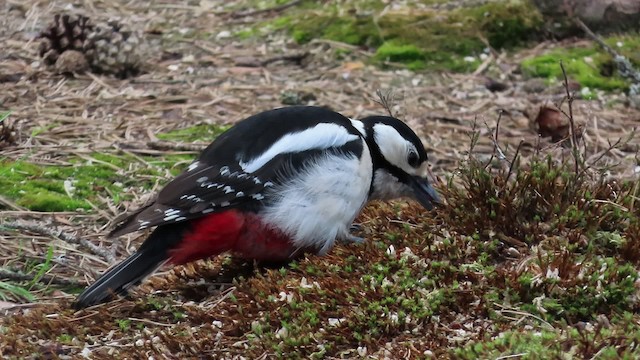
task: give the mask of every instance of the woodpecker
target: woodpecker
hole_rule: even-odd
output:
[[[109,236],[114,237],[154,227],[153,231],[134,254],[110,269],[80,295],[73,305],[78,309],[108,301],[116,294],[122,295],[165,263],[177,265],[229,252],[236,256],[248,259],[278,261],[292,259],[304,253],[326,254],[337,240],[361,241],[350,233],[351,224],[367,202],[374,199],[413,198],[429,211],[440,201],[437,193],[424,175],[426,169],[427,154],[418,136],[403,121],[387,116],[373,116],[355,120],[321,107],[300,106],[282,108],[263,112],[244,119],[215,139],[186,170],[166,185],[151,202],[138,209],[115,227]]]

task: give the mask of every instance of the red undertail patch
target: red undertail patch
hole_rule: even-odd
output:
[[[248,213],[242,213],[236,210],[231,210],[209,215],[192,221],[190,229],[185,235],[179,246],[171,251],[171,264],[181,264],[218,255],[228,251],[237,256],[248,259],[275,261],[286,260],[304,252],[293,246],[289,237],[278,230],[265,226],[257,215]]]

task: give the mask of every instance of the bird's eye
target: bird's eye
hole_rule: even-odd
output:
[[[410,151],[408,157],[408,164],[413,167],[416,168],[419,166],[419,157],[417,153],[413,151]]]

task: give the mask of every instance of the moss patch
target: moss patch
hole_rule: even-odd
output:
[[[640,341],[640,327],[632,322],[633,314],[625,313],[615,321],[619,323],[613,328],[603,326],[606,324],[582,324],[576,327],[566,326],[560,331],[552,331],[548,329],[533,331],[511,331],[505,332],[493,339],[477,342],[473,342],[453,352],[456,358],[461,359],[495,358],[511,356],[523,359],[559,358],[561,354],[575,358],[578,353],[581,358],[622,359],[630,359],[638,357],[638,352],[633,344]]]
[[[183,166],[174,167],[176,163],[186,164],[186,159],[194,156],[178,155],[163,158],[146,157],[144,163],[130,155],[122,154],[94,153],[89,156],[90,160],[74,157],[68,161],[73,165],[65,166],[42,165],[21,161],[0,160],[0,186],[3,195],[16,202],[16,204],[31,210],[52,212],[65,211],[88,210],[92,208],[91,204],[99,204],[99,197],[110,198],[116,203],[131,197],[130,191],[151,189],[159,178],[165,180],[168,175],[178,173]]]
[[[307,42],[315,38],[323,38],[355,45],[378,48],[375,60],[379,63],[386,59],[407,64],[410,68],[417,69],[425,67],[458,71],[470,70],[470,61],[463,61],[464,57],[478,55],[486,47],[478,35],[482,34],[492,46],[499,48],[512,48],[535,38],[542,23],[541,17],[535,8],[526,1],[493,2],[479,6],[457,8],[452,10],[436,9],[411,9],[407,8],[381,11],[386,6],[380,1],[368,1],[366,6],[356,0],[345,4],[331,4],[320,9],[300,11],[294,15],[286,15],[286,21],[276,20],[281,27],[288,29],[295,40],[299,42]]]
[[[132,196],[130,192],[142,191],[153,188],[157,181],[164,182],[181,172],[187,164],[195,158],[196,154],[169,154],[161,156],[149,156],[135,157],[125,153],[103,152],[81,157],[73,156],[67,160],[71,165],[57,166],[32,163],[26,160],[12,161],[0,158],[0,193],[25,208],[38,211],[62,211],[89,210],[100,201],[99,197],[110,198],[117,203]],[[202,124],[157,135],[160,139],[172,141],[189,142],[203,141],[210,142],[227,129],[227,126]]]
[[[179,129],[156,135],[158,138],[164,140],[180,142],[211,142],[218,136],[230,128],[229,126],[214,124],[200,124],[195,126]]]
[[[439,188],[448,204],[433,214],[409,203],[377,203],[367,207],[360,219],[368,230],[366,243],[336,246],[326,257],[309,256],[283,267],[247,272],[221,258],[180,267],[163,277],[154,277],[145,282],[142,292],[157,291],[92,309],[91,320],[78,326],[78,314],[63,303],[0,319],[4,331],[2,355],[18,357],[43,350],[38,342],[23,342],[24,336],[65,341],[69,335],[80,343],[105,344],[104,334],[111,333],[110,344],[116,341],[137,346],[108,348],[96,345],[93,356],[137,357],[154,353],[170,353],[186,358],[208,353],[224,359],[239,355],[255,358],[266,352],[280,358],[309,358],[369,356],[377,358],[384,352],[399,354],[411,352],[441,358],[490,358],[518,354],[525,358],[560,358],[568,353],[575,358],[637,358],[639,334],[638,267],[640,263],[640,209],[634,205],[639,194],[637,184],[606,182],[576,174],[571,163],[556,162],[548,158],[534,159],[530,166],[495,169],[471,158],[455,173],[460,180]],[[226,295],[212,294],[209,286],[226,272],[234,286]],[[193,305],[204,300],[215,307]],[[153,320],[142,324],[133,321],[141,318]],[[25,322],[39,325],[24,327]]]
[[[521,65],[523,73],[527,76],[545,78],[551,81],[562,80],[563,74],[559,64],[561,60],[569,77],[584,86],[593,89],[608,90],[626,90],[629,85],[628,81],[620,77],[611,56],[595,45],[563,48],[554,49],[542,55],[524,60]],[[628,57],[636,66],[640,65],[640,36],[619,36],[607,38],[606,42],[613,47],[623,55]]]

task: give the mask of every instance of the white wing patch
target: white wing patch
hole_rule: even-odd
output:
[[[192,163],[188,166],[187,171],[188,172],[192,171],[197,168],[199,167],[199,163],[200,162],[196,161]]]
[[[313,149],[322,150],[334,147],[340,147],[351,141],[355,140],[359,137],[348,132],[347,128],[337,124],[331,123],[321,123],[311,128],[295,133],[286,135],[282,137],[272,145],[263,153],[257,157],[252,159],[247,162],[240,162],[240,165],[245,172],[252,173],[259,169],[275,157],[281,154],[300,152]]]

